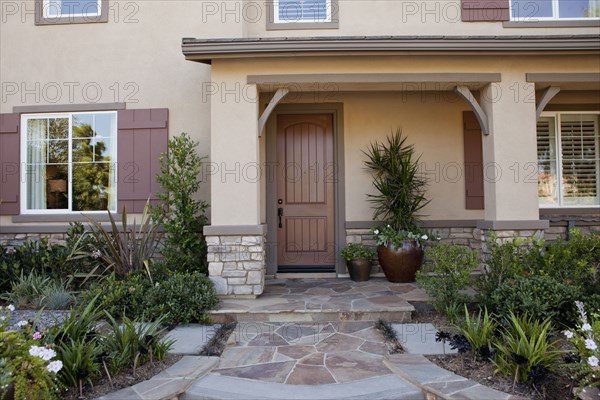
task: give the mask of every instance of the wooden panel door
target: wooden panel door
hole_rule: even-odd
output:
[[[335,261],[334,230],[334,193],[333,124],[331,115],[277,115],[277,173],[278,245],[278,264],[281,270],[333,270]]]

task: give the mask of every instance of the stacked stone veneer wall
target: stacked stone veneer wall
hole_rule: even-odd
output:
[[[28,241],[38,241],[42,238],[48,238],[50,244],[55,244],[66,245],[66,233],[0,233],[0,245],[6,247],[10,247],[19,246]]]
[[[217,235],[206,237],[208,248],[209,277],[213,282],[218,295],[231,295],[257,296],[263,293],[265,282],[265,237],[261,235]]]

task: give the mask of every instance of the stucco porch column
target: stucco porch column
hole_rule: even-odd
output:
[[[208,172],[211,177],[211,225],[204,228],[208,248],[209,276],[215,285],[218,294],[228,296],[257,296],[263,292],[265,271],[265,229],[260,220],[260,184],[261,176],[258,127],[258,95],[256,85],[240,85],[241,79],[237,76],[229,76],[215,68],[210,86],[203,88],[210,93],[211,111],[211,157]]]
[[[485,219],[478,224],[484,235],[489,231],[496,232],[499,237],[542,235],[549,222],[539,220],[539,209],[537,175],[537,151],[535,88],[533,84],[527,83],[525,73],[502,73],[502,81],[488,85],[482,90],[480,103],[487,116],[489,125],[489,135],[484,135],[483,144]]]

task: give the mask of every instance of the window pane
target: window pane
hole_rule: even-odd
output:
[[[537,124],[537,141],[538,163],[538,193],[540,205],[558,205],[558,187],[556,158],[557,156],[556,151],[555,118],[540,118]]]
[[[600,0],[559,0],[559,18],[587,18],[600,17]]]
[[[522,19],[551,18],[553,14],[552,0],[512,0],[512,17]]]
[[[73,164],[73,211],[83,211],[106,210],[112,205],[113,197],[110,183],[112,182],[110,164],[106,163],[96,163],[92,164]]]
[[[43,164],[47,163],[47,145],[48,141],[27,141],[27,163],[34,164]]]
[[[115,149],[112,146],[114,142],[108,138],[96,138],[93,140],[94,146],[94,161],[101,161],[105,162],[114,160]]]
[[[584,115],[561,115],[561,139],[563,186],[563,205],[598,205],[598,171],[600,166],[598,123],[598,116]]]
[[[47,138],[47,133],[48,119],[29,119],[27,123],[27,140],[42,140]]]
[[[48,163],[68,163],[68,140],[52,140],[48,142]]]
[[[92,139],[72,139],[72,158],[73,162],[93,162],[93,150]]]
[[[26,166],[27,194],[27,208],[33,210],[56,209],[68,209],[68,165],[52,165],[34,164]]]
[[[69,120],[66,118],[50,118],[49,123],[48,130],[50,139],[68,139],[69,131],[68,133],[69,125]]]
[[[58,16],[81,15],[95,16],[100,14],[99,0],[48,0],[44,2],[45,11],[45,15],[57,17]]]
[[[116,113],[105,113],[103,114],[96,114],[95,119],[94,129],[97,136],[108,137],[112,137],[116,136]]]
[[[326,22],[330,20],[328,14],[329,0],[280,0],[278,3],[278,8],[277,12],[278,22]]]
[[[93,114],[73,114],[73,138],[88,137],[93,137],[94,135],[93,127],[94,123],[94,118]]]

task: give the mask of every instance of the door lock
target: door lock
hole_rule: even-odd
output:
[[[278,223],[279,228],[281,228],[283,227],[282,222],[283,212],[284,212],[283,208],[278,208],[278,215],[279,225]]]

